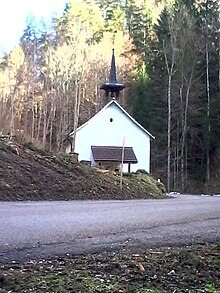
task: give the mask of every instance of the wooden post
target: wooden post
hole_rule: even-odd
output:
[[[122,191],[122,182],[123,184],[122,180],[123,174],[123,169],[124,155],[125,140],[125,136],[123,139],[122,150],[122,154],[121,165],[120,180],[120,187]]]

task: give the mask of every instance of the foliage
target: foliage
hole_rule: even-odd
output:
[[[62,154],[62,153],[56,156],[52,156],[51,158],[51,161],[57,164],[60,164],[66,167],[70,167],[72,162],[72,156],[68,154]]]
[[[212,284],[206,284],[205,289],[205,293],[217,293],[217,290],[216,290],[214,285]]]
[[[38,154],[43,155],[49,155],[49,153],[45,150],[36,145],[32,142],[27,142],[23,144],[23,148],[26,148],[32,151],[33,151]]]
[[[38,149],[36,145],[35,146],[32,142],[28,142],[24,144],[24,148],[27,148],[33,151],[37,151]]]

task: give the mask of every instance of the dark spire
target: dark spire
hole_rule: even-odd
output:
[[[117,82],[116,73],[115,58],[114,53],[114,49],[112,49],[112,55],[111,66],[110,73],[109,82],[102,84],[100,88],[101,89],[105,90],[106,94],[106,96],[108,96],[110,91],[110,97],[118,97],[120,91],[124,89],[125,86],[121,83],[119,83]]]
[[[111,83],[115,83],[115,84],[117,83],[116,74],[116,67],[115,62],[114,49],[112,49],[112,55],[111,66],[110,73],[109,82]]]

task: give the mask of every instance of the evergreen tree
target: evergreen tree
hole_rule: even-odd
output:
[[[96,2],[98,5],[102,13],[102,15],[104,19],[105,23],[105,27],[108,27],[109,23],[109,22],[113,17],[114,19],[114,10],[118,8],[117,7],[121,8],[121,1],[117,0],[96,0]]]
[[[129,33],[133,41],[134,47],[135,52],[136,52],[142,55],[143,60],[147,61],[146,60],[146,56],[148,52],[148,47],[151,23],[152,19],[151,16],[151,12],[146,3],[146,1],[143,1],[143,3],[138,5],[137,6],[136,1],[132,0],[128,0],[127,2],[126,0],[126,9],[125,7],[126,15],[126,25]]]

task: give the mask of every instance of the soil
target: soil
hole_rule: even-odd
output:
[[[156,248],[152,249],[136,249],[129,251],[123,249],[119,251],[75,256],[68,255],[48,260],[43,259],[20,263],[13,262],[9,264],[0,265],[0,292],[74,292],[78,293],[83,292],[107,292],[111,293],[146,292],[150,293],[169,292],[198,292],[215,293],[220,292],[220,244],[207,244],[188,246],[183,248],[177,247]]]
[[[127,174],[123,179],[123,189],[120,188],[120,178],[119,174],[106,172],[77,163],[74,163],[71,156],[62,154],[53,155],[38,149],[31,144],[21,145],[11,141],[4,141],[0,140],[0,201],[17,200],[63,200],[86,199],[119,199],[142,198],[153,198],[164,197],[164,188],[162,184],[157,182],[152,176],[145,174]]]

